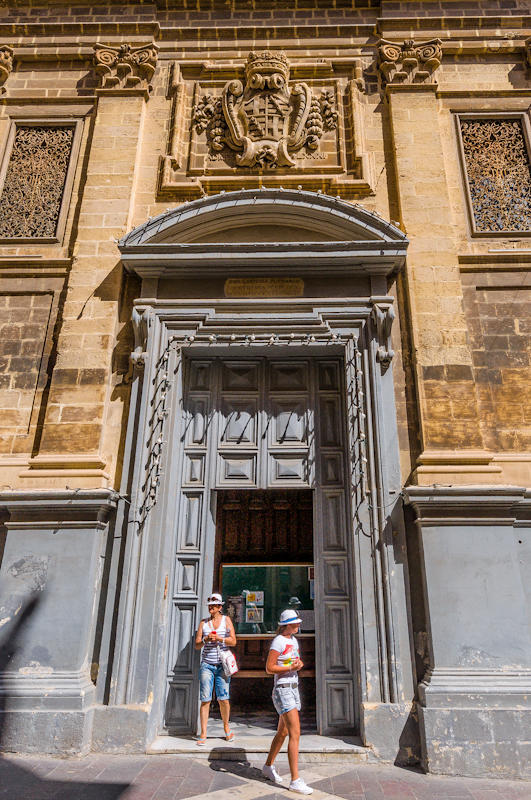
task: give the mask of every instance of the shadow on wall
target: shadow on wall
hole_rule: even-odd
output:
[[[41,777],[24,766],[20,758],[10,757],[2,751],[3,733],[9,711],[9,702],[4,689],[5,684],[3,678],[16,651],[25,626],[38,607],[42,598],[42,594],[34,594],[20,605],[11,618],[0,619],[0,796],[14,798],[54,798],[54,800],[71,800],[80,796],[85,800],[118,800],[128,788],[130,784],[118,783],[89,783],[77,780],[64,781]],[[44,763],[48,775],[65,763],[61,760],[57,760],[55,765],[48,757]],[[72,764],[82,765],[82,760],[76,759]],[[0,618],[4,616],[0,605]]]

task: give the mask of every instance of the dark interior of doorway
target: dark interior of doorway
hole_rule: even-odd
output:
[[[223,591],[223,566],[228,564],[237,565],[313,565],[313,492],[307,489],[297,490],[225,490],[217,492],[215,569],[214,574],[214,590]],[[275,729],[278,721],[271,699],[273,679],[265,674],[265,662],[273,634],[257,636],[239,636],[235,654],[241,671],[231,681],[231,715],[233,722],[260,729]],[[302,708],[301,715],[301,730],[305,733],[316,732],[315,637],[313,632],[302,632],[298,639],[304,667],[299,677]],[[290,596],[282,597],[282,604],[289,605]],[[217,704],[213,704],[212,712],[218,715]],[[285,593],[293,595],[294,591]]]

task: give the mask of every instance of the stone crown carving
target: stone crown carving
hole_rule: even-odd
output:
[[[100,75],[103,89],[138,89],[152,91],[150,81],[154,73],[157,61],[158,46],[154,43],[135,48],[125,43],[117,47],[108,46],[97,43],[94,45],[96,72]]]
[[[0,93],[3,94],[6,90],[4,86],[3,86],[12,70],[13,64],[13,59],[14,51],[9,45],[0,45]]]
[[[245,67],[245,83],[240,80],[230,80],[225,84],[220,98],[205,94],[193,109],[193,123],[199,132],[206,131],[211,150],[220,152],[227,146],[237,152],[236,166],[265,168],[292,167],[296,163],[291,155],[305,147],[316,151],[324,131],[336,129],[337,115],[333,93],[327,90],[316,98],[308,84],[299,82],[289,86],[290,67],[286,55],[280,51],[250,52]]]
[[[434,39],[421,43],[417,43],[412,39],[406,40],[402,45],[381,39],[378,48],[378,65],[387,83],[396,83],[409,84],[430,82],[434,72],[440,65],[442,57],[441,39]]]

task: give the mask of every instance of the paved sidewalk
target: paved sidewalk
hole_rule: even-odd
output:
[[[170,755],[150,756],[93,755],[77,759],[61,759],[6,756],[0,759],[0,799],[13,800],[184,800],[284,800],[300,796],[278,788],[264,781],[259,768],[262,762],[198,761],[190,757]],[[496,780],[449,778],[424,775],[416,771],[377,765],[360,765],[352,767],[344,763],[306,764],[300,773],[314,788],[313,800],[442,800],[531,800],[531,783]],[[287,774],[287,761],[279,762],[279,772]]]

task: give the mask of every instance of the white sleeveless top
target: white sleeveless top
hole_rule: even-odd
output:
[[[219,650],[229,650],[228,646],[220,642],[205,642],[201,652],[201,661],[213,665],[220,665]],[[205,621],[203,627],[203,635],[210,633],[215,629],[219,637],[227,637],[229,633],[226,616],[223,616],[220,624],[217,629],[214,628],[210,620]]]

